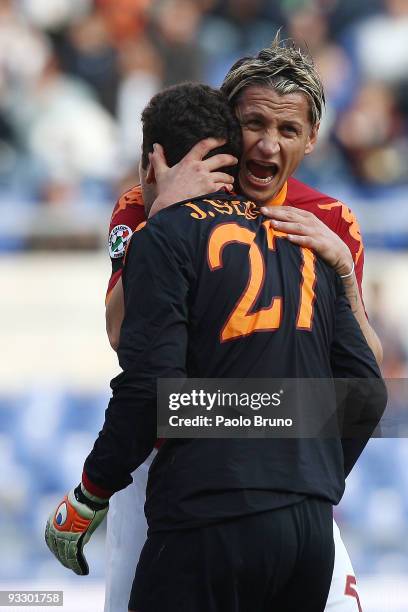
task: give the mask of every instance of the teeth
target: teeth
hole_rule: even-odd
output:
[[[247,173],[250,178],[258,182],[265,184],[271,183],[274,177],[275,176],[271,176],[266,178],[261,178],[254,175],[248,170]]]

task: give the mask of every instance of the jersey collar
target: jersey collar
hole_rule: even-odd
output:
[[[286,181],[285,183],[277,195],[263,204],[263,206],[278,206],[283,205],[286,199],[287,195],[288,188],[288,184]]]

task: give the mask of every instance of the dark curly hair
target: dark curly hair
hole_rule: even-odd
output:
[[[209,137],[222,138],[226,140],[226,144],[210,152],[207,157],[220,153],[227,153],[240,158],[242,142],[241,128],[226,98],[221,92],[203,84],[195,83],[184,83],[167,88],[154,96],[142,113],[143,136],[142,159],[142,165],[145,170],[149,163],[148,155],[153,149],[153,144],[158,143],[163,146],[168,164],[172,166],[179,162],[191,149],[199,141]],[[221,170],[235,176],[238,166],[231,168]]]

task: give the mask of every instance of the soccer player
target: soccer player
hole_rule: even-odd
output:
[[[58,558],[77,573],[87,573],[81,549],[106,511],[106,499],[131,482],[130,473],[152,452],[156,431],[156,378],[161,377],[313,377],[350,376],[380,378],[377,364],[351,311],[336,273],[309,250],[290,244],[281,232],[276,232],[254,204],[244,198],[218,193],[171,206],[136,231],[128,250],[124,281],[126,306],[118,353],[124,372],[111,383],[114,393],[107,411],[104,427],[85,464],[82,485],[65,497],[47,526],[47,542]],[[333,554],[331,503],[337,503],[344,489],[344,465],[350,470],[365,443],[342,446],[339,440],[200,440],[167,440],[160,450],[150,472],[146,510],[149,522],[149,536],[141,556],[132,591],[130,608],[142,612],[164,610],[259,610],[266,609],[323,611],[331,579]],[[219,134],[226,128],[227,144],[237,152],[240,131],[221,94],[199,85],[182,85],[156,96],[143,114],[144,149],[141,173],[145,204],[148,209],[156,196],[154,173],[147,156],[159,132],[171,163],[175,163],[192,143],[188,141],[209,128]],[[371,427],[375,426],[384,403],[369,395],[365,400]],[[196,109],[205,110],[203,121]]]
[[[382,355],[381,346],[367,319],[362,300],[362,281],[364,261],[364,249],[358,222],[351,210],[344,204],[296,180],[292,176],[305,154],[309,154],[317,137],[324,97],[322,85],[310,59],[288,45],[281,44],[276,40],[271,47],[261,51],[256,58],[246,58],[232,67],[225,80],[223,90],[236,110],[242,126],[244,154],[239,175],[239,191],[265,207],[262,212],[275,222],[275,228],[287,231],[292,242],[310,248],[345,277],[343,283],[353,311],[366,338],[379,362]],[[169,168],[160,145],[156,146],[151,158],[159,193],[150,215],[165,205],[231,185],[231,180],[221,167],[231,165],[232,159],[218,156],[201,161],[217,143],[210,139],[199,143],[177,164]],[[123,537],[114,535],[118,525],[126,525],[121,530],[134,528],[133,540],[146,532],[143,513],[138,512],[133,522],[125,519],[116,523],[108,518],[108,559],[115,561],[109,565],[105,612],[125,611],[125,603],[120,608],[112,591],[124,593],[122,577],[126,575],[124,565],[129,554],[137,554],[130,543],[128,553],[123,552]],[[360,606],[354,571],[335,521],[333,525],[336,548],[336,558],[327,610],[335,612],[359,612]],[[117,347],[123,314],[123,293],[120,279],[124,250],[111,252],[113,273],[110,280],[107,304],[107,327],[112,346]],[[110,242],[123,224],[132,232],[145,217],[141,189],[138,185],[122,196],[113,212],[110,229]],[[116,515],[128,516],[143,495],[148,470],[143,467],[135,477],[133,485],[112,499]],[[284,103],[299,95],[304,98],[302,113],[294,116],[292,108]],[[263,93],[264,98],[250,95]],[[125,500],[133,495],[134,502]],[[112,597],[116,604],[111,606]]]

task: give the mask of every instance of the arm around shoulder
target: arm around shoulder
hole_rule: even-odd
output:
[[[374,355],[364,338],[362,331],[351,311],[350,306],[344,293],[341,289],[338,294],[336,308],[336,325],[335,334],[331,348],[331,357],[332,369],[334,378],[343,379],[340,383],[343,398],[341,408],[343,416],[343,426],[342,441],[344,460],[345,477],[349,474],[379,423],[386,407],[387,399],[387,391]]]

